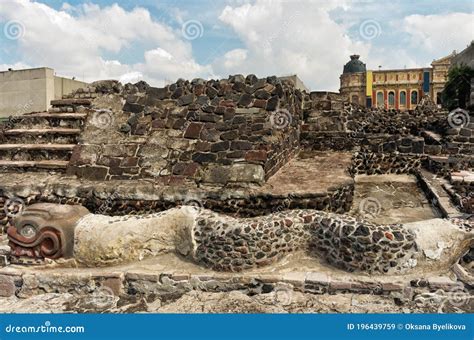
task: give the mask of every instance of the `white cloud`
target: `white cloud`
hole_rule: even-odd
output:
[[[192,58],[185,58],[173,54],[158,47],[157,49],[149,50],[144,53],[145,62],[140,64],[135,65],[135,68],[146,74],[149,79],[153,79],[157,85],[161,85],[167,82],[177,80],[178,78],[191,79],[197,77],[209,78],[213,76],[213,72],[211,66],[203,66],[194,61]]]
[[[348,34],[355,24],[367,18],[366,9],[370,7],[370,13],[394,10],[395,4],[388,5],[369,1],[368,7],[362,7],[359,1],[316,1],[312,0],[284,1],[259,0],[253,1],[233,1],[218,13],[216,8],[203,8],[203,15],[207,22],[206,29],[214,27],[219,38],[226,39],[229,28],[240,39],[241,45],[233,46],[230,51],[219,51],[212,61],[201,64],[194,58],[191,41],[185,39],[179,27],[173,27],[152,17],[147,9],[137,7],[128,11],[116,4],[104,7],[89,3],[78,5],[63,4],[59,10],[31,0],[1,1],[0,24],[17,20],[25,29],[19,39],[1,47],[0,52],[13,48],[20,60],[12,68],[47,66],[54,68],[58,74],[91,81],[100,79],[145,80],[156,86],[181,78],[215,78],[238,73],[245,74],[254,73],[259,76],[296,74],[313,90],[338,90],[339,76],[350,55],[357,52],[370,69],[376,69],[380,64],[385,68],[395,68],[428,66],[432,59],[447,55],[454,49],[462,49],[470,42],[474,28],[474,13],[454,13],[431,15],[412,15],[379,21],[383,27],[380,39],[366,40]],[[196,18],[196,14],[170,7],[167,12],[178,24]],[[202,41],[194,40],[194,44],[210,44],[206,30]],[[0,68],[12,67],[0,57]]]
[[[85,4],[77,6],[63,5],[60,11],[46,5],[26,0],[15,0],[1,3],[0,22],[18,21],[24,28],[24,34],[16,42],[18,51],[24,63],[34,66],[48,66],[53,68],[60,74],[72,76],[89,81],[105,78],[116,78],[142,71],[145,79],[151,82],[168,78],[175,80],[179,76],[177,70],[178,64],[182,63],[183,76],[193,76],[209,70],[197,64],[193,58],[191,44],[181,37],[181,33],[162,23],[154,21],[146,9],[138,8],[128,11],[116,4],[106,7],[90,4]],[[114,59],[132,59],[140,58],[140,53],[144,58],[146,63],[124,64]],[[103,55],[116,55],[111,61]]]
[[[118,79],[122,84],[131,83],[135,83],[143,79],[144,78],[142,73],[140,72],[135,72],[137,71],[133,72],[132,72],[121,75],[119,79]]]
[[[226,69],[230,69],[235,68],[242,67],[247,58],[248,51],[244,49],[234,49],[224,54],[224,58],[223,65]]]
[[[328,12],[342,5],[347,5],[345,1],[337,2],[304,1],[292,2],[277,2],[258,0],[254,4],[247,3],[242,5],[228,6],[223,10],[219,18],[223,22],[230,25],[243,42],[246,49],[245,58],[242,57],[242,50],[225,55],[223,64],[212,64],[219,73],[224,74],[252,72],[259,76],[296,74],[309,86],[313,89],[326,89],[337,90],[339,86],[339,75],[350,54],[357,52],[366,54],[369,49],[368,44],[353,41],[347,36],[343,27],[331,19]]]
[[[428,53],[441,57],[450,53],[456,49],[458,50],[463,49],[470,43],[473,38],[474,26],[474,13],[449,13],[451,14],[427,15],[411,15],[404,18],[401,26],[405,31],[411,35],[411,47],[424,49]]]

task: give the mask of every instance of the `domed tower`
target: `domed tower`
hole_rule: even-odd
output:
[[[350,56],[350,60],[345,64],[343,69],[343,73],[340,77],[340,92],[349,102],[364,106],[366,105],[365,92],[366,94],[366,64],[359,60],[359,55],[354,54]]]

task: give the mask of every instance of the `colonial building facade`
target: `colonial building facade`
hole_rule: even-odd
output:
[[[447,78],[447,74],[455,51],[452,55],[436,60],[431,63],[431,67],[425,68],[380,70],[375,71],[367,70],[365,64],[359,59],[359,55],[352,55],[350,61],[344,66],[343,73],[340,77],[340,93],[344,96],[351,102],[367,107],[374,106],[384,108],[390,108],[402,110],[408,110],[416,108],[422,97],[428,94],[435,103],[441,104],[441,93]]]

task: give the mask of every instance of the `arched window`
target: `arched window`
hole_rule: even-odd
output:
[[[384,107],[384,97],[383,92],[378,92],[377,95],[376,99],[377,103],[377,107]]]
[[[390,91],[388,95],[388,102],[389,106],[394,106],[395,104],[395,93],[392,91]]]
[[[359,99],[358,95],[352,95],[351,100],[352,104],[353,103],[359,104]]]
[[[411,94],[411,104],[417,104],[418,102],[418,93],[415,89],[415,91],[412,91]]]
[[[400,104],[401,106],[405,106],[406,104],[406,91],[401,91],[400,94]]]

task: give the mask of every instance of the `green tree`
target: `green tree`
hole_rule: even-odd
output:
[[[465,109],[469,105],[470,91],[470,81],[473,76],[474,78],[474,70],[468,66],[463,64],[459,64],[461,65],[456,65],[451,68],[448,73],[448,79],[445,85],[442,95],[442,101],[444,106],[450,110],[461,108]]]

